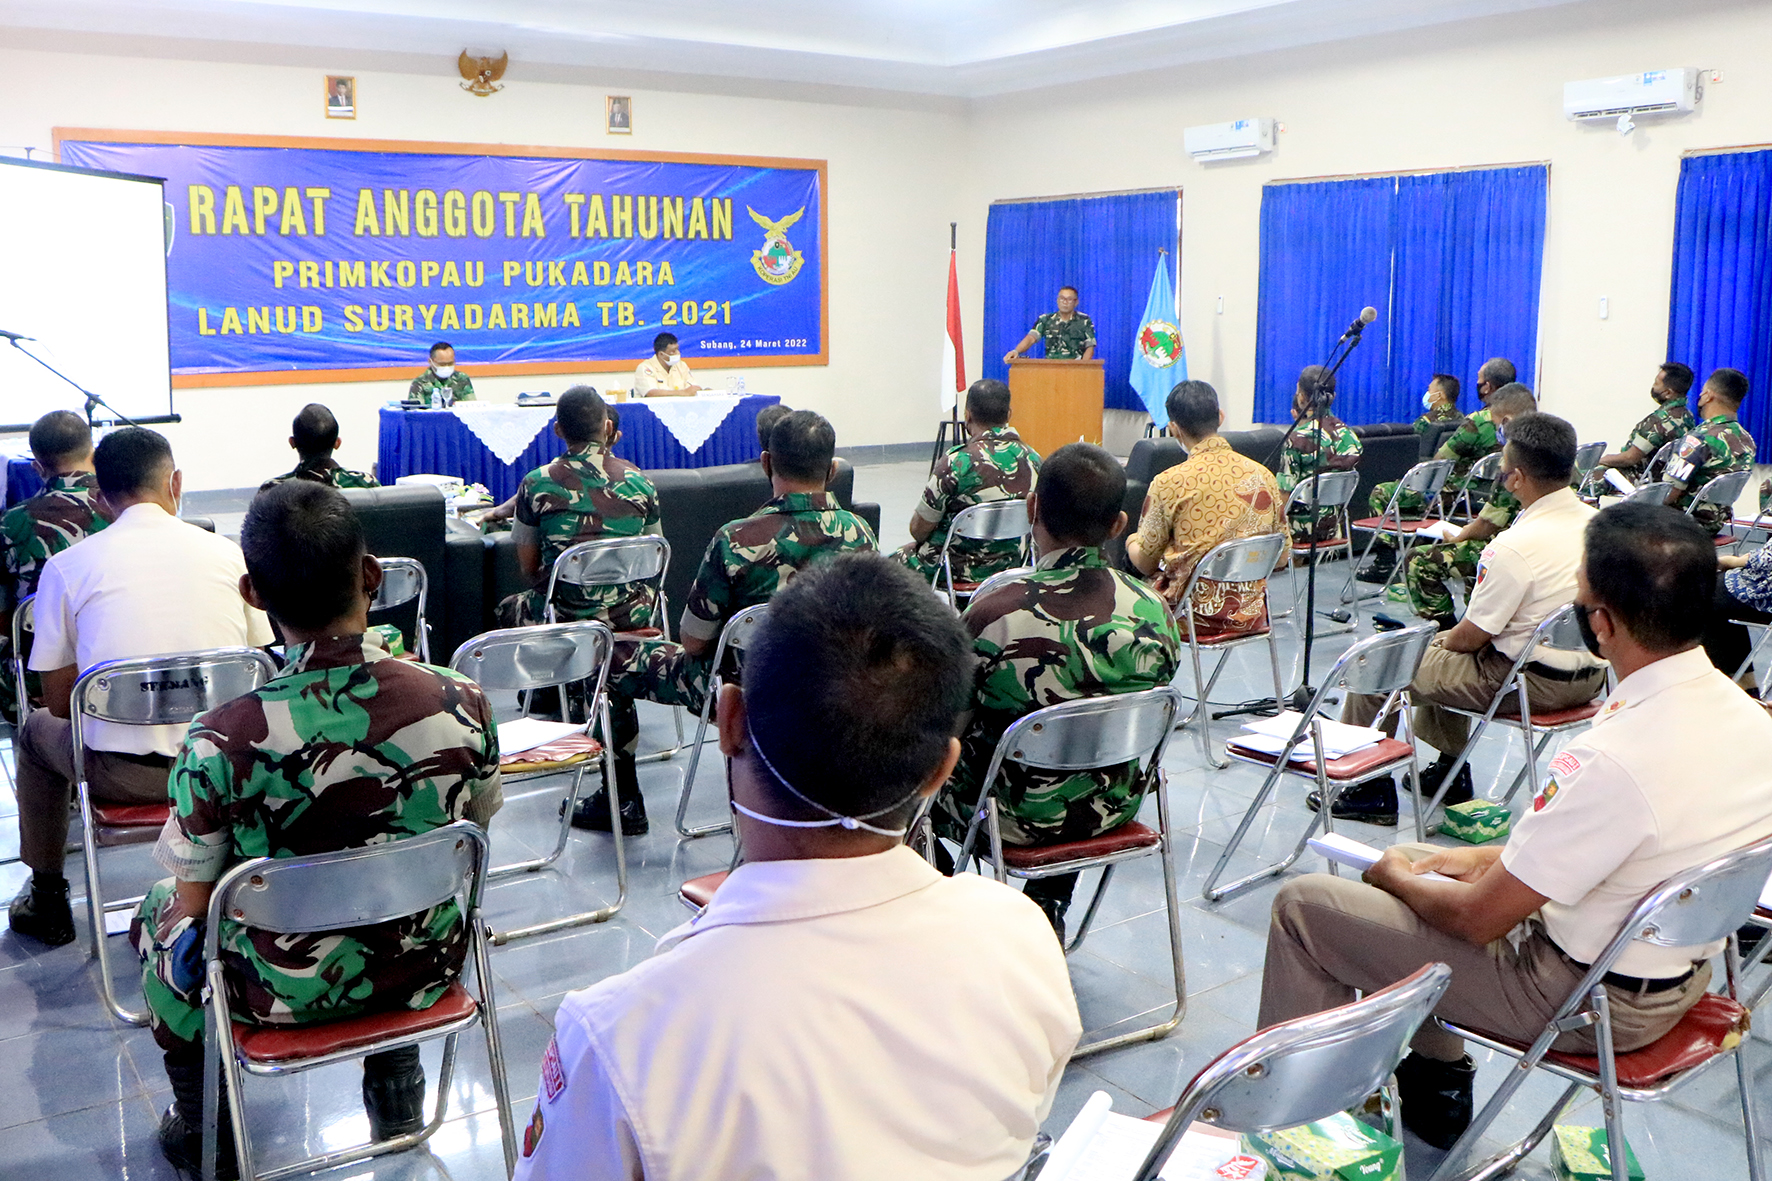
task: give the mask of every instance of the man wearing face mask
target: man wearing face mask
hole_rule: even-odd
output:
[[[1318,874],[1294,879],[1278,891],[1272,913],[1257,1025],[1264,1026],[1345,1003],[1401,979],[1427,962],[1444,961],[1454,973],[1435,1015],[1516,1042],[1531,1041],[1606,946],[1637,902],[1661,881],[1772,834],[1772,718],[1709,663],[1699,645],[1717,577],[1713,546],[1698,524],[1666,507],[1627,502],[1587,516],[1575,600],[1588,646],[1613,665],[1619,682],[1589,730],[1577,736],[1551,766],[1549,779],[1502,847],[1443,849],[1409,843],[1388,849],[1360,882]],[[1618,1051],[1635,1051],[1665,1035],[1706,991],[1718,945],[1667,947],[1637,940],[1604,979]],[[1404,1124],[1429,1144],[1448,1149],[1471,1122],[1475,1065],[1458,1039],[1429,1021],[1397,1070]],[[1567,488],[1528,503],[1511,534],[1543,524],[1535,510],[1555,496],[1572,522],[1576,516]],[[1592,1026],[1559,1037],[1555,1050],[1594,1054]],[[1510,453],[1526,431],[1524,420],[1513,430]],[[1426,880],[1428,870],[1454,880]]]
[[[1720,367],[1708,377],[1698,399],[1699,424],[1686,434],[1667,463],[1664,478],[1673,485],[1668,504],[1691,514],[1714,537],[1732,517],[1732,505],[1703,504],[1692,510],[1693,497],[1711,480],[1752,467],[1756,450],[1755,440],[1738,419],[1739,409],[1748,392],[1748,378],[1738,370]]]
[[[1659,368],[1649,393],[1658,407],[1635,425],[1625,447],[1620,452],[1603,455],[1598,462],[1599,467],[1617,469],[1621,475],[1635,483],[1645,475],[1645,466],[1667,442],[1682,438],[1698,424],[1685,400],[1694,380],[1692,369],[1678,362],[1668,362]],[[1662,474],[1657,471],[1648,473],[1653,478]]]
[[[52,946],[73,941],[74,932],[63,865],[73,778],[70,697],[79,672],[105,661],[236,646],[263,647],[274,640],[265,614],[243,601],[238,587],[246,566],[237,544],[176,518],[183,480],[163,435],[133,426],[109,433],[92,456],[99,492],[115,523],[48,559],[38,585],[31,667],[42,674],[45,709],[33,712],[17,736],[17,781],[21,859],[34,873],[10,909],[12,931]],[[87,723],[85,770],[98,800],[118,804],[166,804],[168,773],[183,736],[183,726],[153,728]]]
[[[455,367],[455,353],[451,343],[440,341],[431,346],[429,353],[430,366],[409,385],[408,399],[420,401],[426,406],[445,408],[453,402],[471,400],[476,397],[471,380]]]
[[[1469,720],[1443,706],[1482,711],[1501,687],[1538,624],[1574,598],[1582,532],[1596,510],[1580,501],[1570,486],[1577,440],[1572,425],[1549,414],[1530,413],[1511,420],[1502,460],[1502,486],[1521,505],[1517,519],[1482,550],[1473,581],[1475,588],[1464,619],[1438,637],[1425,655],[1412,684],[1414,735],[1440,752],[1439,760],[1422,770],[1423,794],[1437,789],[1468,740]],[[1534,712],[1567,709],[1590,702],[1605,686],[1605,663],[1589,654],[1540,649],[1523,669]],[[1374,780],[1340,794],[1334,808],[1335,817],[1393,826],[1397,821],[1397,791],[1393,779]],[[1348,694],[1341,720],[1369,727],[1384,701],[1379,695]],[[1444,802],[1452,805],[1472,798],[1468,764],[1446,792]],[[1311,793],[1310,806],[1318,807],[1317,793]]]
[[[654,339],[654,354],[641,362],[636,369],[634,390],[643,395],[655,390],[666,390],[676,392],[696,393],[704,388],[694,384],[689,367],[681,358],[678,337],[668,332],[661,332]]]

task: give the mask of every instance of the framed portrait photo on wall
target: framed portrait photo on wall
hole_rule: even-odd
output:
[[[338,119],[356,119],[355,78],[350,76],[326,76],[325,114],[327,118]]]
[[[631,96],[606,96],[606,133],[611,134],[632,134]]]

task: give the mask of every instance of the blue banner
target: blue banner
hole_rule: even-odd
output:
[[[375,370],[411,371],[434,340],[454,343],[459,364],[481,373],[625,369],[649,354],[660,330],[679,336],[683,357],[700,365],[821,363],[825,360],[822,163],[815,161],[743,162],[487,154],[497,149],[367,151],[349,147],[276,146],[276,141],[174,144],[122,142],[61,139],[61,159],[67,164],[166,178],[169,308],[173,375],[258,374],[261,381],[386,376]]]

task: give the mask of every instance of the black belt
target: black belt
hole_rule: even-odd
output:
[[[1656,994],[1681,988],[1694,977],[1700,965],[1694,964],[1689,970],[1680,976],[1668,978],[1644,978],[1609,972],[1604,975],[1601,982],[1610,987],[1641,995]],[[1553,940],[1552,945],[1567,963],[1585,973],[1592,966],[1580,962],[1557,946]]]
[[[1544,679],[1561,682],[1575,682],[1603,672],[1600,667],[1589,667],[1570,670],[1557,668],[1534,661],[1526,664],[1523,671],[1527,673]]]

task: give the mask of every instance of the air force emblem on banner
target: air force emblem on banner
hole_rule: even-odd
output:
[[[763,246],[752,253],[751,262],[758,276],[768,284],[783,285],[795,278],[804,263],[802,252],[794,249],[786,236],[787,229],[793,226],[804,214],[804,207],[777,221],[772,221],[747,205],[747,211],[753,220],[765,230],[765,240]]]

